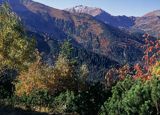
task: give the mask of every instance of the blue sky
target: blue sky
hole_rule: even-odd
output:
[[[42,3],[55,8],[62,9],[68,8],[71,7],[78,5],[83,5],[87,6],[98,7],[103,9],[107,12],[113,15],[119,15],[136,16],[141,16],[151,11],[156,10],[160,10],[160,0],[33,0]]]

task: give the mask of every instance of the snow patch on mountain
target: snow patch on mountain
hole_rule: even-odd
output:
[[[70,8],[64,9],[67,11],[73,13],[83,13],[88,14],[94,16],[96,16],[102,13],[103,12],[104,12],[102,9],[94,7],[90,7],[81,5],[79,5],[72,8]]]

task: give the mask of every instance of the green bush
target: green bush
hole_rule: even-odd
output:
[[[37,110],[37,107],[40,111],[41,108],[47,108],[49,112],[49,109],[50,111],[52,107],[53,109],[54,104],[54,96],[51,95],[47,92],[49,91],[43,90],[35,90],[37,91],[33,91],[30,95],[25,95],[24,93],[21,97],[15,96],[17,95],[12,95],[12,97],[9,97],[9,96],[2,99],[1,98],[1,103],[5,106],[10,106],[14,108],[14,107],[18,107],[30,110]]]
[[[73,99],[74,100],[75,99],[75,95],[74,92],[70,91],[67,90],[67,91],[60,93],[60,96],[59,94],[56,98],[55,96],[53,111],[56,113],[61,113],[70,112],[74,112],[72,111],[72,107],[74,107]]]
[[[103,85],[99,83],[94,83],[96,84],[93,84],[90,86],[89,87],[87,90],[79,92],[77,96],[75,98],[73,102],[74,102],[73,106],[72,107],[72,111],[75,111],[80,114],[85,115],[97,115],[99,110],[101,106],[108,97],[109,96],[109,92],[106,91],[104,86]]]
[[[115,87],[113,87],[112,92],[112,97],[109,98],[104,104],[101,108],[100,114],[103,115],[107,114],[112,115],[116,115],[121,114],[126,115],[131,114],[150,115],[160,114],[160,82],[159,78],[156,78],[156,77],[146,81],[142,80],[135,80],[131,78],[127,78],[123,81],[119,81]]]
[[[26,95],[24,94],[23,96],[19,97],[20,104],[24,104],[23,105],[31,107],[31,108],[35,106],[44,107],[52,107],[53,105],[54,100],[54,96],[50,95],[47,90],[37,90],[33,91],[30,95]]]
[[[4,99],[10,96],[11,95],[9,91],[4,88],[4,86],[0,86],[0,99]]]

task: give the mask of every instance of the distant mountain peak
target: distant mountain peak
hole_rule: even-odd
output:
[[[94,16],[96,16],[102,13],[103,12],[105,12],[101,9],[96,7],[92,7],[80,5],[70,8],[65,9],[65,10],[70,12],[73,13],[83,13],[88,14]]]
[[[78,5],[72,8],[74,8],[81,9],[79,8],[84,9],[88,9],[93,10],[98,9],[102,10],[101,9],[96,7],[91,7],[82,5]]]
[[[145,18],[147,16],[160,16],[160,10],[155,10],[155,11],[148,13],[145,15],[144,14]]]
[[[100,8],[86,6],[80,5],[70,8],[64,9],[67,11],[71,13],[81,13],[88,14],[92,16],[96,19],[100,21],[115,27],[122,28],[128,28],[134,25],[135,19],[135,17],[119,16],[114,16],[108,13]]]

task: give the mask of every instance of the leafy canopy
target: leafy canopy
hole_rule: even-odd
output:
[[[23,68],[28,66],[34,59],[35,58],[34,54],[35,48],[35,42],[33,39],[29,39],[26,35],[24,31],[24,29],[21,23],[20,24],[20,19],[13,13],[7,4],[4,4],[0,6],[0,67],[3,68],[5,67],[19,70]]]

